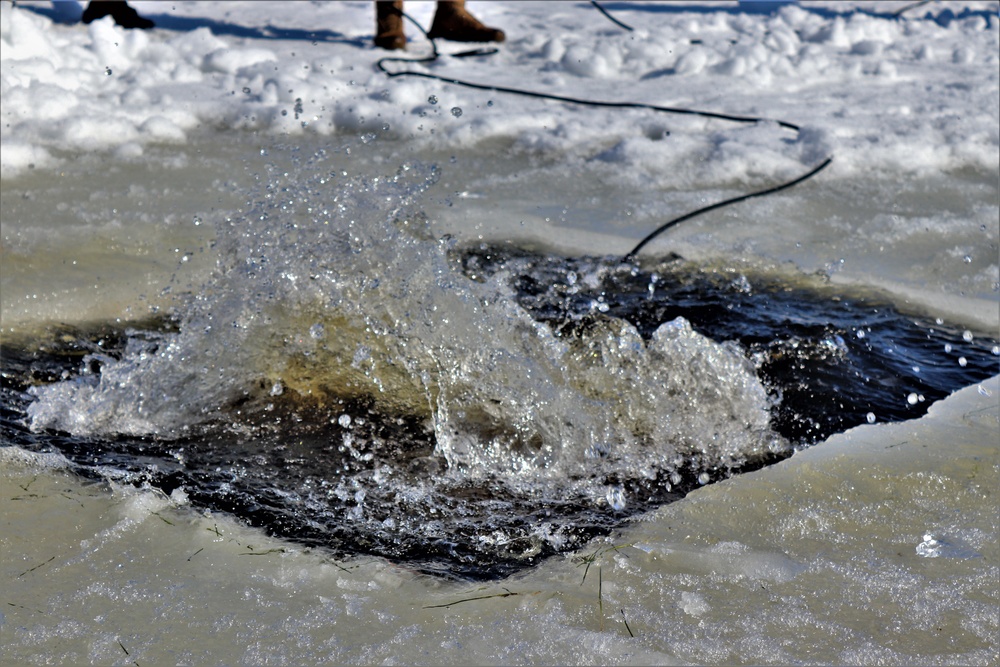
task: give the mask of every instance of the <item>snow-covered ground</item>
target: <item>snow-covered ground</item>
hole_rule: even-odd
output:
[[[89,25],[53,23],[49,16],[2,4],[3,176],[11,176],[30,168],[54,168],[77,151],[105,151],[120,159],[138,159],[150,143],[186,143],[203,131],[262,130],[280,135],[370,133],[439,146],[466,146],[497,138],[529,150],[558,152],[568,159],[599,159],[614,165],[621,178],[673,183],[674,188],[705,182],[751,184],[794,173],[830,154],[836,154],[833,177],[889,174],[910,176],[996,169],[1000,139],[997,99],[998,44],[996,2],[935,3],[892,17],[905,2],[793,2],[771,14],[747,14],[735,2],[606,3],[606,8],[637,28],[631,33],[617,27],[585,3],[472,3],[471,9],[487,23],[505,28],[509,37],[496,56],[468,59],[444,58],[421,70],[482,83],[609,101],[632,101],[786,120],[803,126],[802,136],[787,136],[775,127],[729,128],[724,124],[644,113],[572,107],[409,79],[391,81],[372,66],[384,53],[372,46],[373,12],[370,2],[198,3],[132,3],[161,26],[154,31],[124,30],[107,18]],[[433,3],[411,2],[406,10],[429,27]],[[410,25],[410,54],[425,56],[429,46]],[[443,45],[445,52],[464,51],[467,45]],[[72,15],[67,1],[58,15]],[[56,15],[45,2],[38,9]]]

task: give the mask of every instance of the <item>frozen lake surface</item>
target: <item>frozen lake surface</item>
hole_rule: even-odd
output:
[[[367,3],[135,3],[159,28],[130,33],[105,22],[74,24],[70,5],[1,5],[3,445],[0,451],[4,652],[17,662],[180,664],[426,663],[989,664],[998,652],[998,258],[998,24],[996,2],[934,3],[894,17],[903,2],[803,3],[768,13],[732,3],[606,3],[605,8],[640,29],[627,33],[584,3],[472,3],[474,12],[510,35],[497,55],[385,66],[590,99],[629,101],[793,122],[802,130],[637,110],[597,109],[378,73]],[[699,207],[791,180],[831,155],[832,166],[798,187],[695,218],[656,238],[633,263],[620,258],[662,222]],[[431,5],[407,3],[426,25]],[[430,49],[412,33],[411,57]]]

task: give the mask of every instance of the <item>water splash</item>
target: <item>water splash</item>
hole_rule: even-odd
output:
[[[243,411],[259,410],[272,399],[291,391],[296,399],[323,407],[342,400],[372,400],[379,411],[424,421],[434,433],[435,455],[445,459],[447,474],[463,480],[501,477],[508,485],[532,487],[541,479],[589,479],[621,468],[661,469],[671,461],[701,459],[706,467],[739,465],[748,455],[782,447],[769,428],[768,395],[744,356],[693,331],[683,317],[664,324],[645,342],[631,323],[615,318],[594,318],[571,337],[561,336],[520,307],[502,271],[481,283],[457,273],[450,257],[454,241],[430,237],[427,222],[412,202],[437,178],[434,167],[407,164],[391,177],[345,179],[334,172],[303,180],[301,174],[273,173],[259,200],[244,215],[228,220],[219,231],[220,268],[180,317],[179,333],[165,337],[160,346],[102,361],[101,372],[32,390],[37,400],[28,408],[33,430],[61,429],[77,435],[181,437],[198,425],[230,418],[233,406],[246,403]],[[596,460],[585,455],[591,442],[605,442],[609,454]],[[316,173],[324,160],[310,159],[306,173]]]
[[[164,326],[136,326],[97,346],[78,336],[87,353],[54,361],[56,369],[7,401],[27,417],[32,434],[11,427],[12,443],[57,447],[89,470],[135,483],[186,490],[194,503],[234,513],[279,534],[340,551],[375,553],[471,576],[498,576],[606,531],[627,515],[679,498],[686,490],[791,454],[791,444],[865,421],[869,412],[890,421],[901,411],[898,391],[934,400],[943,390],[931,384],[942,371],[934,360],[901,354],[896,387],[880,400],[882,359],[855,371],[852,359],[885,349],[885,332],[897,332],[890,308],[863,309],[840,297],[834,302],[744,275],[700,276],[668,259],[647,271],[607,258],[562,258],[488,246],[462,248],[451,238],[435,238],[419,202],[438,177],[435,166],[412,163],[387,176],[356,178],[334,169],[322,151],[266,173],[246,210],[218,225],[216,272]],[[941,351],[944,341],[971,361],[952,385],[989,366],[970,337],[930,335],[922,329],[915,338]],[[821,415],[826,386],[845,407]],[[796,312],[797,328],[781,315],[786,307]],[[856,391],[850,383],[863,376],[873,381]],[[927,404],[903,404],[913,414]],[[891,347],[908,350],[899,337]]]

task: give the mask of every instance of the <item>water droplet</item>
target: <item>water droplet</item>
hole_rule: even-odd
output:
[[[487,103],[487,107],[492,107],[494,103],[492,102],[494,101],[490,100]],[[984,226],[983,225],[985,231],[985,224]]]
[[[325,337],[325,329],[322,323],[315,323],[310,327],[309,332],[310,336],[314,339],[319,340]]]
[[[973,258],[969,255],[965,255],[962,260],[966,263],[971,263]]]
[[[428,102],[432,105],[436,105],[438,102],[438,98],[434,95],[432,95],[428,97]]]
[[[112,71],[109,67],[107,68],[106,68],[105,72],[107,76],[111,76],[113,72]]]
[[[859,329],[856,333],[857,338],[861,339],[865,338],[865,333],[863,330]]]
[[[917,555],[930,558],[940,557],[941,552],[942,543],[935,538],[932,534],[925,534],[921,543],[916,546],[916,551]]]
[[[958,362],[961,367],[966,367],[968,362],[967,363],[967,359],[963,356],[958,359]]]
[[[698,477],[698,482],[703,485],[709,483],[710,479],[708,473],[701,473]]]
[[[451,113],[454,117],[458,118],[459,117],[463,114],[463,112],[461,108],[456,106],[456,107],[451,108]]]
[[[947,342],[944,346],[944,349],[946,353],[950,353],[951,352],[953,348],[951,344]]]
[[[974,337],[971,331],[967,330],[965,331],[964,331],[962,336],[964,341],[968,342],[972,342],[974,338]]]
[[[626,505],[626,499],[623,487],[619,486],[608,488],[606,495],[606,499],[610,507],[616,511],[621,511]]]
[[[606,443],[598,442],[588,447],[584,454],[586,458],[607,458],[611,450],[611,448]]]
[[[243,87],[242,92],[245,94],[249,94],[251,93],[251,89],[248,87]]]
[[[349,428],[351,424],[352,420],[349,414],[343,414],[339,416],[338,421],[339,425],[344,428]]]
[[[272,387],[270,391],[270,396],[278,396],[282,394],[284,390],[283,386],[281,382],[275,382]]]
[[[915,393],[910,393],[907,397],[907,402],[911,405],[915,405],[918,401],[918,395]]]
[[[876,415],[872,412],[868,412],[866,416],[867,421],[870,425],[871,424],[875,423],[876,419]]]

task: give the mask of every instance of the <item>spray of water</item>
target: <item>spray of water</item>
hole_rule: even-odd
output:
[[[32,427],[92,436],[128,435],[172,439],[220,424],[229,429],[248,414],[266,415],[278,401],[331,407],[347,400],[371,402],[379,414],[418,420],[432,434],[435,450],[453,479],[500,479],[517,488],[532,488],[542,480],[570,486],[588,485],[611,474],[652,477],[680,466],[713,469],[740,464],[748,457],[785,446],[769,429],[769,397],[741,353],[695,333],[683,318],[664,324],[646,341],[628,321],[596,316],[567,336],[534,319],[517,304],[504,271],[478,282],[455,270],[453,239],[432,237],[419,197],[437,179],[435,167],[410,163],[388,177],[354,178],[327,169],[323,151],[287,171],[272,170],[246,210],[218,228],[219,265],[214,275],[178,315],[178,333],[134,339],[120,359],[99,359],[100,371],[32,390],[37,400],[28,408]],[[588,492],[605,498],[604,485]]]

